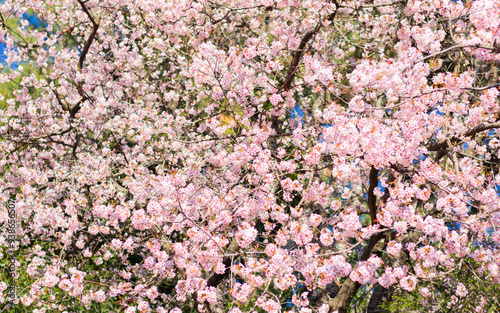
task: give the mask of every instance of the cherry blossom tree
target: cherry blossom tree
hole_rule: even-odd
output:
[[[0,223],[15,219],[16,240],[0,237],[3,267],[0,285],[4,305],[28,312],[64,311],[163,312],[339,312],[376,311],[382,303],[390,310],[392,295],[417,300],[416,309],[498,311],[500,304],[489,299],[500,284],[499,112],[500,0],[451,1],[331,0],[5,0],[0,6],[0,40],[7,46],[7,62],[21,64],[17,69],[0,75],[0,83],[16,85],[13,95],[7,95],[0,116],[0,196],[5,203],[15,201],[15,216],[2,208]],[[11,23],[29,11],[43,21],[43,27],[31,27],[27,21]],[[15,283],[17,297],[11,302],[5,291]]]

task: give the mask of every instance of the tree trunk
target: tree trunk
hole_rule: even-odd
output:
[[[392,290],[392,288],[385,288],[379,284],[377,283],[374,288],[374,290],[367,307],[367,313],[375,313],[386,312],[385,310],[379,307],[381,304],[389,300],[391,296]]]

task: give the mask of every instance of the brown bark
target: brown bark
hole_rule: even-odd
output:
[[[225,271],[223,274],[219,274],[215,273],[207,280],[207,286],[211,286],[216,287],[222,282],[222,280],[228,277],[231,270],[232,263],[233,259],[232,257],[227,256],[223,258],[223,263],[225,266]],[[233,253],[237,250],[238,244],[237,246],[236,240],[233,239],[227,250],[228,255],[229,254]]]
[[[356,293],[361,286],[358,282],[354,282],[349,277],[342,285],[339,292],[335,298],[331,299],[328,303],[331,312],[337,311],[339,313],[346,313],[349,306]],[[370,256],[372,251],[375,246],[383,237],[382,233],[378,233],[371,236],[368,245],[364,251],[359,261],[366,261]]]
[[[381,308],[380,307],[381,304],[389,300],[392,290],[384,287],[377,283],[374,288],[373,293],[369,301],[366,312],[369,313],[378,313],[387,312]]]
[[[358,291],[361,285],[357,282],[352,281],[350,278],[347,278],[335,298],[329,300],[329,305],[331,312],[338,311],[338,313],[345,313],[357,291]],[[368,191],[368,206],[372,220],[372,224],[376,223],[376,214],[377,210],[376,203],[376,196],[374,195],[374,191],[378,184],[378,176],[379,170],[374,167],[372,167],[370,171],[369,178],[370,183]],[[360,258],[359,261],[364,261],[369,258],[375,246],[383,237],[382,233],[378,233],[371,236],[367,246]]]
[[[99,25],[95,20],[92,15],[88,10],[84,3],[80,0],[77,1],[86,15],[87,15],[93,26],[92,31],[87,40],[81,53],[79,60],[78,66],[80,71],[82,70],[84,61],[91,46],[96,36]],[[78,93],[81,97],[81,100],[69,110],[70,116],[71,118],[75,118],[76,115],[81,108],[80,104],[89,99],[88,98],[83,89],[82,83],[78,81],[77,86]]]
[[[346,313],[349,305],[354,296],[361,285],[357,282],[353,282],[349,277],[344,283],[342,287],[336,297],[329,302],[330,312],[336,311],[339,313]]]
[[[307,44],[318,32],[322,28],[322,24],[320,21],[317,26],[312,30],[306,33],[306,34],[302,39],[299,45],[298,49],[295,53],[285,81],[280,90],[286,90],[290,89],[291,85],[296,73],[299,64],[305,48]],[[337,10],[328,16],[327,21],[333,22],[337,12],[338,6],[336,2],[335,2],[337,6]]]
[[[376,196],[374,195],[374,191],[375,189],[378,185],[378,176],[379,170],[378,170],[373,167],[372,167],[369,174],[369,184],[370,182],[368,193],[368,205],[371,219],[371,223],[374,224],[376,219],[376,214],[377,210],[376,205]]]
[[[438,161],[445,155],[447,154],[449,146],[448,141],[453,144],[458,143],[463,140],[457,137],[452,137],[454,138],[444,140],[439,142],[435,142],[429,145],[428,148],[429,151],[436,151],[435,161]],[[494,123],[486,124],[482,124],[475,127],[464,133],[461,137],[472,137],[481,132],[487,130],[500,128],[500,122],[496,122]]]

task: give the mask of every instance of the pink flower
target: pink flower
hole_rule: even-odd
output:
[[[301,225],[295,222],[296,223],[292,223],[291,227],[291,231],[294,235],[293,240],[300,246],[306,245],[308,243],[313,239],[313,233],[310,228],[306,225]]]
[[[25,306],[29,306],[34,302],[35,298],[27,295],[23,295],[21,299],[21,303]]]
[[[422,297],[426,298],[430,296],[431,295],[430,291],[428,287],[422,287],[424,288],[420,288],[419,291],[422,296]]]
[[[272,53],[276,55],[283,47],[283,44],[279,41],[274,41],[271,48]]]
[[[70,279],[73,284],[75,285],[79,284],[83,282],[85,276],[85,272],[80,271],[75,269],[71,270],[70,268],[70,272],[72,272],[71,279]]]
[[[248,297],[250,293],[251,293],[253,289],[250,285],[245,283],[241,284],[239,283],[235,283],[232,289],[231,295],[237,300],[243,303],[249,302],[248,301]]]
[[[53,287],[59,282],[59,278],[56,276],[49,273],[46,273],[42,279],[42,285],[46,286],[47,287]]]
[[[463,297],[467,296],[468,292],[468,291],[464,284],[460,283],[458,283],[456,289],[456,293],[459,297]]]
[[[111,242],[110,247],[113,250],[117,250],[121,248],[122,244],[123,244],[121,240],[119,239],[114,238]]]
[[[146,295],[149,299],[153,300],[158,297],[158,293],[157,288],[158,287],[154,286],[150,288],[149,288],[146,293]]]
[[[142,209],[138,209],[140,210],[135,210],[132,216],[132,226],[136,229],[141,230],[145,230],[151,228],[152,225],[151,220],[146,214],[146,212]]]
[[[379,257],[375,256],[371,256],[368,260],[364,262],[360,262],[358,268],[352,271],[349,277],[354,281],[356,281],[363,285],[377,280],[374,278],[376,271],[380,266],[382,261]]]
[[[99,291],[93,293],[93,295],[92,295],[94,300],[99,303],[103,303],[106,299],[106,296],[104,291],[103,290],[99,290]]]
[[[145,259],[143,264],[144,268],[148,269],[149,270],[153,269],[153,266],[154,268],[156,261],[155,263],[155,258],[151,256],[150,256]]]
[[[141,300],[143,301],[138,301],[137,309],[138,309],[140,313],[146,313],[151,312],[151,309],[149,303],[146,301]]]
[[[270,299],[262,303],[259,303],[258,306],[262,308],[265,311],[269,313],[277,313],[281,311],[281,305],[277,302],[274,300]]]
[[[349,109],[357,113],[364,112],[365,108],[366,110],[367,104],[362,100],[364,99],[360,96],[355,96],[349,103]]]
[[[303,292],[300,296],[294,295],[292,297],[292,303],[300,307],[305,307],[309,305],[309,301],[307,297],[308,293],[309,292]]]
[[[320,241],[324,247],[329,246],[333,243],[334,240],[330,230],[329,230],[325,228],[321,230]]]
[[[416,287],[417,283],[417,279],[415,277],[411,276],[405,276],[407,277],[403,277],[400,281],[400,284],[403,289],[407,291],[413,291]]]
[[[92,256],[93,255],[91,251],[87,248],[87,250],[86,248],[83,252],[83,256],[88,258]]]
[[[64,279],[59,282],[59,287],[63,290],[67,292],[73,287],[73,283],[68,279]]]
[[[338,226],[346,231],[349,236],[355,236],[357,235],[357,231],[362,227],[361,223],[359,221],[359,216],[354,211],[353,213],[347,214],[341,214],[342,216],[342,222],[339,223]]]
[[[197,301],[201,303],[202,303],[206,301],[213,304],[217,302],[217,293],[215,287],[211,286],[199,291],[198,290],[198,294]]]
[[[309,221],[311,225],[311,226],[315,227],[319,226],[322,220],[322,219],[321,215],[315,214],[311,214],[310,219],[309,217]]]
[[[259,1],[262,2],[260,3],[266,7],[272,6],[274,3],[274,1],[272,0],[263,0]]]
[[[271,96],[270,97],[269,99],[273,106],[275,106],[279,104],[279,103],[283,101],[283,99],[280,95],[276,94],[275,94]]]
[[[255,239],[258,233],[256,229],[252,227],[247,223],[243,223],[242,228],[236,233],[235,237],[240,247],[245,249],[249,247],[250,245]]]
[[[98,228],[96,225],[92,225],[88,228],[90,229],[88,230],[90,234],[95,235],[97,234],[99,229]]]
[[[390,255],[398,256],[402,248],[402,244],[397,242],[391,241],[387,244],[387,253],[392,254]]]

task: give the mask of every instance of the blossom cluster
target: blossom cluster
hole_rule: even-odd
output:
[[[15,199],[16,239],[0,234],[0,255],[5,256],[10,247],[16,253],[15,272],[19,291],[16,309],[34,312],[108,309],[128,312],[242,312],[250,308],[270,312],[346,312],[352,303],[373,302],[360,300],[361,288],[380,288],[421,298],[426,309],[440,306],[435,297],[449,297],[450,310],[477,310],[470,302],[486,294],[459,274],[463,271],[495,288],[500,282],[500,179],[498,164],[500,156],[500,92],[498,80],[500,0],[451,1],[319,0],[192,1],[188,0],[78,0],[24,1],[4,0],[0,6],[3,27],[0,36],[9,66],[0,75],[1,87],[7,89],[0,97],[0,196],[4,202]],[[10,279],[0,273],[0,303],[4,302]],[[0,224],[12,219],[6,210],[0,210]],[[30,14],[41,22],[34,26],[22,17]]]

